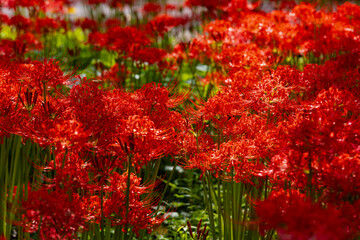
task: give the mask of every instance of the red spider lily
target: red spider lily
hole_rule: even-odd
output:
[[[147,25],[145,26],[147,34],[151,36],[162,36],[174,27],[181,25],[185,25],[188,20],[185,18],[175,17],[167,15],[157,15],[157,16],[147,23]]]
[[[358,230],[358,226],[352,222],[352,215],[347,215],[349,212],[342,212],[342,209],[337,209],[330,205],[326,207],[323,206],[319,203],[313,203],[303,195],[295,190],[285,191],[273,192],[268,199],[256,203],[257,213],[260,219],[260,225],[263,233],[267,230],[275,228],[278,232],[279,239],[308,239],[312,238],[319,239],[350,239],[356,235]]]
[[[308,4],[300,4],[293,9],[293,13],[300,19],[300,28],[299,35],[302,42],[300,48],[300,52],[304,54],[308,52],[313,52],[317,56],[321,53],[326,54],[351,49],[359,44],[356,41],[349,45],[349,41],[353,41],[355,35],[353,32],[353,27],[350,25],[344,25],[347,23],[336,21],[336,14],[326,14],[321,11],[316,11],[314,7]]]
[[[132,57],[132,59],[146,63],[153,64],[157,62],[161,61],[166,54],[166,51],[162,49],[156,48],[145,48],[137,51],[132,50],[130,55],[128,55]]]
[[[49,162],[44,166],[39,166],[40,168],[44,168],[44,171],[52,170],[56,171],[56,175],[52,178],[44,178],[45,183],[48,188],[61,188],[66,189],[69,191],[76,192],[80,190],[88,192],[100,191],[101,187],[98,180],[102,176],[96,175],[90,177],[89,173],[93,172],[98,175],[99,171],[94,170],[94,168],[90,166],[88,159],[85,159],[75,152],[72,152],[70,148],[70,150],[64,150],[55,150],[56,157],[54,161]],[[105,177],[101,182],[101,184],[104,184]]]
[[[127,210],[125,202],[127,185],[126,186],[127,173],[120,175],[115,172],[110,177],[108,185],[104,188],[105,192],[104,197],[104,217],[109,219],[113,225],[117,225],[125,227],[132,227],[133,232],[138,235],[140,230],[145,229],[150,232],[153,228],[161,223],[165,220],[163,216],[153,216],[153,211],[150,206],[156,204],[156,200],[148,194],[153,190],[153,185],[145,186],[141,184],[141,179],[132,174],[130,175],[129,205]],[[97,196],[90,196],[87,200],[83,202],[84,209],[92,216],[94,216],[96,221],[99,222],[101,217],[100,202],[100,198]],[[141,200],[143,196],[147,196],[145,199]]]
[[[135,0],[110,0],[110,1],[109,5],[115,8],[119,8],[121,9],[125,3],[126,4],[132,6],[134,4]]]
[[[232,24],[228,21],[224,20],[215,20],[206,25],[204,31],[208,33],[216,42],[220,42],[223,41],[226,35],[225,34],[228,30],[228,29],[231,25]]]
[[[6,14],[0,13],[0,23],[3,24],[9,25],[10,24],[10,20],[8,16]]]
[[[142,10],[144,14],[144,15],[151,14],[158,14],[161,10],[161,5],[157,3],[154,3],[150,2],[145,4],[144,3]]]
[[[12,101],[8,101],[7,97],[5,95],[4,97],[0,97],[0,143],[2,143],[2,139],[4,136],[8,136],[13,130],[13,122],[16,118],[15,105]]]
[[[91,146],[88,142],[91,134],[90,131],[84,129],[83,125],[79,122],[74,120],[64,120],[58,117],[54,119],[50,118],[46,115],[43,115],[43,118],[37,117],[33,121],[16,127],[13,132],[31,139],[36,142],[42,147],[46,147],[53,144],[55,150],[61,153],[65,151],[66,149],[77,150]],[[60,167],[62,162],[59,162]]]
[[[27,111],[31,111],[34,107],[36,103],[38,96],[38,92],[36,91],[33,92],[28,89],[27,89],[24,95],[25,95],[25,101],[22,99],[20,95],[18,96],[21,102]],[[34,93],[34,97],[33,95]]]
[[[360,11],[360,7],[357,5],[349,2],[345,2],[343,5],[339,6],[338,7],[336,13],[337,17],[343,21],[355,26],[359,26],[357,24],[360,19],[359,16]]]
[[[121,26],[122,24],[122,23],[119,19],[115,18],[111,18],[113,19],[107,19],[105,23],[106,28],[109,29],[117,26]]]
[[[239,14],[239,12],[245,12],[255,10],[262,4],[262,2],[261,0],[250,3],[249,1],[243,0],[233,0],[223,9],[232,15]]]
[[[219,172],[221,174],[225,167],[226,162],[222,159],[214,156],[210,153],[200,153],[196,154],[187,161],[189,162],[185,167],[185,168],[190,169],[199,169],[203,172],[200,176],[200,180],[201,179],[204,173],[209,172],[213,174],[217,177],[219,176]]]
[[[279,155],[272,159],[272,168],[275,173],[279,173],[282,177],[284,172],[293,181],[295,186],[312,191],[319,190],[323,185],[322,176],[329,177],[323,174],[324,166],[327,170],[330,163],[340,155],[354,151],[359,144],[358,131],[353,129],[353,125],[357,125],[357,120],[352,118],[350,112],[357,114],[358,110],[357,103],[350,93],[340,91],[335,88],[331,88],[327,91],[322,91],[314,102],[306,107],[303,113],[296,115],[289,123],[284,125],[286,134],[282,136],[286,140],[280,149]],[[327,185],[327,189],[332,189],[332,185]]]
[[[334,158],[330,163],[325,165],[322,170],[322,180],[325,185],[329,186],[325,193],[327,197],[329,202],[336,204],[346,201],[353,202],[359,194],[359,183],[357,179],[360,173],[360,161],[358,153],[350,154],[346,153]],[[354,150],[358,152],[358,149]]]
[[[114,146],[119,148],[123,153],[127,155],[131,154],[133,157],[132,161],[135,167],[137,165],[137,169],[146,164],[152,159],[156,159],[163,155],[168,153],[172,149],[172,144],[167,144],[166,142],[170,137],[171,131],[169,134],[163,129],[156,129],[154,124],[149,118],[145,117],[141,118],[141,117],[135,115],[130,117],[124,123],[122,132],[119,132],[118,142]],[[121,152],[118,153],[122,156]]]
[[[150,194],[148,197],[143,200],[140,200],[140,196],[152,190],[153,186],[142,186],[140,183],[141,179],[132,174],[130,178],[130,185],[129,208],[127,218],[125,218],[126,211],[124,202],[125,196],[125,188],[126,190],[125,180],[127,177],[127,172],[122,175],[114,174],[110,184],[111,184],[109,190],[112,194],[110,198],[108,198],[105,207],[105,213],[109,211],[109,213],[118,213],[117,217],[113,218],[113,223],[117,225],[119,224],[122,225],[130,224],[130,226],[133,226],[133,231],[137,234],[140,229],[146,229],[149,231],[155,226],[159,224],[165,220],[163,216],[159,216],[153,217],[151,206],[157,203],[157,200],[152,198]]]
[[[68,0],[50,0],[46,1],[42,0],[4,0],[4,5],[10,8],[14,9],[19,6],[29,8],[33,8],[33,9],[38,11],[39,9],[45,12],[52,12],[54,13],[59,12],[63,12],[63,9],[65,5],[69,5],[70,1]]]
[[[232,119],[222,122],[218,121],[218,125],[214,124],[215,129],[225,138],[230,140],[226,142],[219,138],[217,145],[217,150],[207,151],[209,161],[201,161],[203,162],[213,162],[212,164],[218,166],[212,169],[217,175],[223,175],[223,173],[229,173],[234,170],[234,180],[252,184],[254,177],[265,177],[266,167],[266,158],[275,154],[279,143],[277,129],[271,124],[266,124],[267,120],[245,114],[239,119],[241,120]],[[198,162],[190,159],[189,164],[192,165]],[[217,122],[213,119],[213,123]],[[200,160],[198,163],[202,164]]]
[[[105,0],[88,0],[88,2],[90,5],[94,5],[104,3],[107,1]]]
[[[196,38],[195,38],[189,46],[188,53],[188,57],[190,57],[192,59],[196,59],[202,61],[200,62],[205,62],[209,60],[207,59],[217,59],[216,57],[216,53],[211,47],[211,45],[212,41],[206,38],[200,37]]]
[[[137,29],[133,27],[125,27],[123,28],[119,27],[116,27],[109,29],[106,35],[107,37],[106,47],[111,50],[114,50],[119,52],[120,53],[124,53],[131,52],[131,48],[135,45],[137,45],[141,47],[143,47],[147,46],[150,42],[150,40],[146,37],[144,33]]]
[[[139,104],[140,109],[144,112],[142,114],[149,116],[153,121],[157,127],[167,126],[165,125],[170,123],[168,120],[174,119],[178,116],[176,112],[169,110],[172,108],[174,108],[184,102],[189,96],[189,92],[185,92],[184,94],[180,93],[176,95],[170,96],[169,90],[159,84],[149,83],[150,84],[145,84],[142,88],[136,91],[132,95],[132,99]],[[176,116],[170,116],[174,114]],[[178,124],[180,123],[172,122]]]
[[[309,98],[316,95],[323,89],[327,89],[334,85],[338,87],[338,88],[350,90],[358,95],[360,94],[356,87],[357,81],[357,76],[359,76],[359,72],[352,68],[352,66],[347,64],[348,61],[344,61],[343,59],[339,58],[339,60],[330,61],[326,62],[323,66],[313,65],[305,65],[304,70],[299,77],[299,81],[301,84],[303,89],[306,90],[307,96]],[[353,59],[350,55],[349,58]]]
[[[75,239],[77,232],[85,227],[85,223],[86,217],[85,212],[81,207],[81,200],[79,196],[75,194],[69,194],[62,190],[58,190],[50,192],[44,189],[39,189],[41,190],[29,192],[28,200],[22,202],[21,212],[23,212],[22,217],[22,221],[18,223],[20,225],[24,227],[26,231],[32,233],[39,230],[40,238],[43,239]]]
[[[48,139],[41,138],[45,134],[36,135],[44,131],[44,127],[54,126],[54,122],[49,122],[50,119],[53,120],[58,116],[62,109],[63,105],[54,106],[54,102],[60,102],[52,96],[62,95],[57,92],[56,88],[66,83],[68,79],[53,61],[46,61],[42,62],[38,61],[30,61],[26,63],[16,62],[5,63],[0,67],[2,76],[0,82],[2,89],[5,90],[4,95],[8,100],[8,104],[2,105],[8,109],[12,109],[14,114],[8,111],[7,115],[13,120],[11,131],[18,134],[38,140],[40,144],[47,144]],[[29,120],[29,114],[30,110],[32,116],[37,116]],[[21,108],[24,107],[26,111]]]
[[[359,43],[357,35],[356,12],[356,6],[344,6],[348,9],[352,8],[355,10],[343,10],[348,11],[352,21],[349,21],[349,18],[337,13],[326,13],[323,11],[317,11],[312,5],[306,4],[301,4],[295,7],[291,13],[276,11],[268,13],[248,11],[243,10],[252,9],[247,6],[246,1],[231,2],[226,10],[228,13],[227,20],[233,23],[231,28],[226,28],[226,22],[224,22],[225,31],[219,31],[214,34],[210,32],[210,37],[216,41],[223,40],[225,42],[230,41],[232,45],[254,43],[261,48],[269,47],[276,50],[280,55],[291,52],[303,55],[314,54],[318,56],[322,54],[340,53],[346,51],[351,51],[358,49]],[[214,25],[221,27],[221,21],[209,23],[209,29]],[[240,8],[243,11],[236,11]],[[223,54],[225,57],[229,54]],[[240,7],[236,7],[238,3]],[[203,35],[202,38],[207,38]]]
[[[120,68],[118,63],[116,63],[108,70],[103,72],[101,78],[102,81],[107,82],[108,82],[117,88],[122,88],[122,84],[125,82],[126,78],[126,76],[130,74],[130,71],[126,69],[127,68],[123,65],[120,66]]]
[[[27,87],[42,94],[45,90],[46,96],[48,91],[57,89],[57,87],[64,85],[69,83],[70,75],[64,74],[60,67],[58,63],[53,60],[45,60],[43,61],[30,61],[23,63],[15,63],[11,66],[12,72],[9,80],[13,81],[13,85],[14,84],[23,88]]]
[[[94,133],[102,131],[103,126],[105,127],[104,120],[105,122],[106,118],[111,116],[110,112],[106,113],[106,105],[105,96],[105,92],[97,88],[96,83],[85,79],[81,81],[81,85],[77,85],[72,88],[69,95],[70,104],[72,112],[75,113],[74,116],[76,119],[84,124],[85,129],[91,129]],[[97,108],[99,112],[92,110]],[[113,124],[110,124],[109,127]]]
[[[60,21],[47,17],[45,18],[37,18],[35,24],[35,28],[37,32],[37,33],[41,34],[42,33],[46,34],[52,31],[54,31],[58,29],[60,27],[59,22]]]
[[[220,9],[223,7],[227,6],[230,1],[228,0],[212,0],[208,1],[200,0],[189,0],[185,1],[185,6],[193,7],[194,6],[201,6],[205,7],[210,11],[212,11],[219,8]]]
[[[18,31],[22,31],[27,32],[29,29],[31,25],[31,20],[20,15],[16,15],[12,17],[11,18],[9,24],[15,26]]]
[[[108,46],[107,41],[107,34],[96,31],[89,34],[89,42],[94,48],[95,46],[95,50],[99,51],[107,46]]]
[[[115,155],[114,157],[112,153],[106,153],[100,152],[95,150],[92,152],[83,152],[79,153],[84,160],[89,163],[90,167],[89,167],[88,171],[94,172],[95,176],[104,177],[105,177],[117,167],[121,167],[122,166],[124,161],[119,161]]]
[[[88,29],[89,30],[92,32],[96,32],[97,31],[99,27],[97,22],[95,20],[87,18],[83,18],[85,19],[77,19],[75,23],[75,26],[79,26],[84,30]],[[89,39],[91,39],[90,36]]]
[[[34,49],[41,49],[42,47],[41,43],[40,43],[32,33],[24,33],[26,34],[19,35],[16,40],[11,40],[3,39],[0,44],[0,55],[7,58],[16,59],[24,59],[24,54]]]
[[[167,11],[176,10],[177,8],[177,6],[172,4],[167,3],[165,6],[165,11]]]

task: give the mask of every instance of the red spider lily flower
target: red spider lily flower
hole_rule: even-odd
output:
[[[94,5],[104,3],[106,3],[106,0],[88,0],[88,2],[90,5]]]
[[[205,7],[210,11],[212,11],[219,8],[219,9],[228,5],[231,1],[229,0],[211,0],[207,1],[201,0],[189,0],[185,1],[184,5],[189,7],[200,6]]]
[[[163,215],[154,216],[152,206],[158,204],[156,193],[153,193],[154,185],[143,185],[140,178],[133,174],[130,175],[129,196],[129,204],[127,209],[126,199],[128,187],[127,184],[127,180],[128,176],[126,172],[121,175],[115,172],[113,174],[109,175],[107,181],[103,187],[95,186],[94,190],[97,192],[104,191],[103,198],[103,216],[111,221],[111,224],[117,226],[123,226],[123,228],[131,227],[133,232],[138,236],[140,230],[145,229],[151,232],[153,228],[162,223],[165,219]],[[101,219],[101,196],[90,194],[82,199],[82,209],[87,212],[88,212],[89,220],[99,223]],[[94,192],[93,190],[88,193]]]
[[[85,19],[77,19],[75,23],[75,26],[79,26],[84,30],[88,29],[89,30],[92,32],[96,32],[99,27],[98,28],[98,24],[95,20],[87,18],[83,18]],[[89,39],[91,39],[90,37],[89,35]]]
[[[120,20],[116,18],[110,18],[112,19],[107,19],[105,23],[106,28],[109,29],[117,26],[121,26],[122,24],[121,20]]]
[[[349,2],[345,2],[343,5],[339,6],[338,7],[336,13],[337,17],[343,21],[355,26],[360,20],[359,16],[360,12],[360,7],[357,5]]]
[[[75,239],[77,232],[84,228],[86,218],[85,211],[82,210],[81,205],[81,200],[77,194],[69,194],[62,190],[58,190],[50,192],[44,189],[39,189],[41,190],[29,192],[28,200],[22,202],[21,211],[23,212],[22,217],[22,221],[18,223],[20,225],[24,227],[25,231],[33,233],[39,230],[40,238],[43,239]]]
[[[48,178],[44,177],[44,182],[49,189],[53,188],[66,189],[69,191],[76,192],[80,190],[88,192],[100,191],[101,187],[101,184],[104,184],[105,177],[100,183],[98,180],[99,177],[103,177],[105,174],[99,175],[95,175],[91,177],[89,173],[93,173],[97,174],[100,172],[94,170],[89,163],[88,159],[84,159],[81,155],[87,155],[81,153],[77,154],[78,150],[73,151],[70,147],[69,149],[55,149],[54,153],[55,155],[55,160],[48,163],[44,166],[38,166],[39,168],[44,169],[44,171],[52,170],[56,171],[56,175],[52,178]]]
[[[168,126],[169,122],[168,119],[172,119],[171,115],[176,114],[174,111],[170,111],[170,108],[174,108],[179,105],[183,103],[189,96],[189,92],[180,93],[172,96],[170,95],[169,90],[159,84],[153,83],[148,83],[150,84],[145,84],[142,88],[134,92],[132,95],[133,100],[137,102],[140,108],[143,112],[142,114],[149,116],[155,124],[157,128]]]
[[[113,225],[130,226],[132,227],[132,231],[139,236],[139,231],[142,229],[147,229],[150,233],[154,227],[162,223],[165,219],[163,215],[153,216],[153,211],[151,208],[154,204],[158,204],[156,199],[153,195],[149,194],[153,189],[152,185],[147,186],[141,185],[141,179],[132,174],[130,177],[130,182],[129,209],[126,209],[126,200],[125,202],[127,186],[126,184],[127,180],[127,173],[120,175],[118,173],[114,173],[110,181],[110,185],[107,189],[108,195],[104,203],[104,210],[105,216],[109,218]],[[143,200],[141,200],[141,196],[148,196]]]
[[[204,32],[208,33],[216,42],[220,42],[224,40],[225,36],[225,35],[231,24],[229,21],[223,20],[215,20],[206,25]]]
[[[119,134],[118,141],[117,145],[113,145],[118,148],[126,155],[130,154],[133,156],[132,161],[133,165],[139,169],[153,159],[156,159],[169,152],[172,147],[171,143],[167,143],[167,141],[170,137],[172,133],[168,133],[165,129],[156,129],[154,123],[147,117],[140,117],[135,115],[124,121],[123,130]],[[119,151],[120,157],[123,157],[123,153],[122,155]]]
[[[95,50],[100,51],[101,49],[106,47],[108,43],[107,44],[108,39],[107,38],[107,34],[105,33],[101,33],[96,31],[89,34],[89,38],[88,36],[89,41],[88,43],[95,47]]]
[[[37,11],[41,10],[44,12],[49,12],[56,13],[63,12],[63,9],[65,5],[69,5],[70,1],[68,0],[46,0],[48,1],[40,0],[5,0],[4,3],[7,7],[14,9],[19,6],[28,8],[32,8]]]
[[[126,64],[121,64],[120,67],[118,63],[116,63],[108,70],[103,71],[101,76],[100,79],[105,82],[108,82],[113,86],[118,89],[123,89],[125,81],[127,76],[129,76],[131,72],[126,66]]]
[[[321,66],[309,64],[305,66],[303,71],[298,78],[302,88],[306,91],[308,98],[316,97],[317,94],[324,89],[327,89],[334,85],[341,89],[346,89],[359,96],[359,92],[357,88],[357,79],[360,74],[355,68],[349,61],[355,60],[354,61],[355,66],[357,61],[355,56],[348,55],[348,61],[341,57],[338,58],[338,60],[330,61]]]
[[[172,4],[166,4],[165,7],[165,11],[167,11],[176,10],[177,8],[177,6]]]
[[[16,15],[12,17],[11,18],[9,24],[14,26],[16,27],[18,31],[28,32],[28,31],[31,26],[31,20],[20,15]]]
[[[7,25],[10,24],[10,20],[8,16],[6,14],[0,13],[0,22],[2,25],[5,24]]]
[[[211,85],[211,84],[216,86],[218,87],[222,87],[220,86],[224,85],[225,81],[227,77],[222,73],[216,72],[211,72],[206,75],[205,78],[201,79],[201,82],[203,86]]]
[[[283,125],[285,130],[282,137],[285,141],[279,149],[279,154],[272,159],[271,168],[273,172],[279,176],[288,176],[298,188],[310,191],[319,190],[324,186],[323,176],[329,180],[324,169],[328,169],[332,162],[339,156],[353,152],[360,143],[359,134],[357,128],[358,120],[352,116],[352,112],[358,117],[358,103],[349,91],[340,91],[334,87],[326,91],[324,90],[320,93],[315,101],[308,105],[304,104],[303,109],[299,109],[300,113],[296,114],[289,122]],[[326,188],[332,191],[332,186],[327,184]],[[334,186],[335,190],[339,186]]]
[[[162,49],[156,48],[144,48],[146,49],[141,49],[138,51],[132,51],[131,55],[132,59],[141,61],[142,62],[146,63],[153,64],[162,60],[166,54],[166,51]]]
[[[147,34],[151,36],[162,36],[174,27],[181,25],[185,25],[188,20],[185,18],[175,17],[167,15],[158,15],[155,17],[147,23],[145,27],[146,29]]]
[[[200,62],[205,62],[209,59],[217,59],[215,55],[216,55],[216,53],[211,47],[211,45],[212,41],[206,38],[200,37],[199,38],[195,38],[189,46],[189,50],[188,55],[191,59],[196,59],[202,61]]]
[[[114,8],[120,8],[120,10],[123,6],[124,5],[126,4],[132,6],[134,4],[135,0],[110,0],[110,1],[109,5],[113,7]]]
[[[198,167],[202,165],[202,164],[203,163],[196,160],[201,160],[202,157],[208,157],[206,154],[211,154],[207,152],[209,152],[215,148],[215,144],[213,138],[209,135],[204,133],[197,137],[197,140],[193,133],[189,132],[191,133],[187,133],[183,134],[181,141],[180,139],[181,149],[181,153],[188,156],[194,156],[194,161],[196,162],[188,161],[184,161],[183,164],[188,166],[189,168],[193,168]],[[207,156],[195,156],[200,150],[200,153],[204,152],[205,154]],[[210,163],[206,166],[210,165],[212,161],[214,162],[217,160],[211,160],[209,159],[208,163]]]
[[[330,163],[325,165],[322,170],[322,182],[329,187],[325,194],[329,200],[327,201],[337,204],[346,201],[353,202],[359,195],[359,181],[357,181],[358,177],[360,173],[360,161],[359,154],[349,154],[345,153],[341,155],[334,158]],[[358,152],[358,149],[354,150]]]
[[[53,31],[57,30],[60,26],[58,20],[53,19],[48,17],[44,18],[37,18],[35,24],[35,28],[38,34],[44,33],[45,34],[50,32]]]
[[[249,1],[245,0],[231,0],[228,5],[223,8],[226,12],[230,14],[230,16],[235,16],[241,14],[245,12],[256,10],[260,6],[262,2],[261,0],[250,3]]]
[[[11,76],[11,80],[15,82],[17,85],[21,84],[23,88],[27,87],[42,93],[45,91],[55,90],[58,87],[69,83],[70,75],[64,74],[57,62],[53,60],[35,61],[30,61],[23,63],[18,64],[14,63],[16,67],[13,68],[13,72]],[[45,84],[45,89],[43,88]]]
[[[125,67],[124,65],[121,65],[121,68],[119,68],[119,64],[116,63],[109,69],[103,72],[102,73],[101,80],[105,82],[108,82],[115,86],[117,88],[121,88],[122,85],[121,85],[125,80],[125,76],[129,73],[130,73]]]
[[[37,111],[31,115],[37,116],[30,120],[24,120],[15,126],[13,132],[14,133],[31,139],[42,147],[46,147],[52,144],[55,148],[56,151],[63,152],[66,148],[69,149],[76,150],[84,148],[86,144],[88,144],[90,133],[89,131],[85,131],[80,123],[74,120],[64,120],[59,118],[59,115],[54,119],[45,114],[41,114],[42,106],[38,106],[31,111]]]
[[[341,207],[339,210],[333,206],[329,205],[326,208],[319,203],[313,203],[303,195],[295,190],[289,190],[287,191],[283,191],[273,192],[268,199],[261,201],[257,201],[256,206],[256,210],[259,217],[261,231],[263,232],[270,229],[276,229],[280,239],[297,239],[302,240],[314,238],[315,239],[351,239],[359,234],[357,229],[351,221],[352,216],[343,214]]]
[[[41,49],[42,47],[41,43],[38,41],[32,33],[24,33],[26,34],[19,35],[16,40],[11,40],[3,39],[0,43],[0,55],[13,59],[24,59],[24,54],[34,49]]]
[[[66,114],[71,119],[76,119],[77,122],[81,123],[82,132],[88,132],[88,149],[96,146],[99,148],[106,148],[108,145],[113,143],[116,133],[119,128],[120,122],[125,116],[121,114],[129,114],[135,111],[130,108],[135,106],[130,104],[122,108],[118,105],[124,104],[128,98],[128,94],[124,93],[124,94],[119,93],[114,95],[107,91],[100,90],[95,82],[89,80],[83,79],[80,84],[73,87],[70,92],[68,99],[68,108]],[[127,113],[125,109],[131,110]],[[124,99],[120,99],[121,95]],[[112,97],[117,97],[113,99]]]
[[[106,46],[108,49],[117,51],[121,53],[126,53],[130,52],[132,47],[138,45],[136,46],[144,47],[150,44],[150,40],[147,38],[143,32],[133,27],[125,27],[123,28],[119,27],[116,27],[109,29],[106,34],[107,39]]]
[[[240,117],[240,121],[235,118],[231,118],[227,120],[221,120],[212,119],[213,127],[219,132],[221,132],[222,136],[230,140],[222,143],[219,139],[216,149],[208,152],[212,159],[219,162],[218,167],[225,173],[229,173],[234,170],[234,181],[243,182],[253,184],[254,176],[262,178],[266,176],[266,163],[265,159],[274,155],[279,147],[279,141],[276,139],[279,137],[278,128],[267,122],[267,120],[255,115],[253,116],[245,113]]]
[[[34,107],[36,103],[38,96],[38,92],[36,91],[33,92],[28,89],[27,89],[24,95],[25,95],[24,101],[21,97],[20,94],[18,96],[22,104],[25,108],[27,111],[31,111]],[[34,97],[33,95],[34,93]]]
[[[15,101],[9,100],[7,96],[4,94],[0,99],[0,144],[2,143],[2,139],[4,136],[8,136],[14,129],[14,122],[16,122],[16,114],[15,110],[16,106]]]
[[[220,172],[221,174],[224,169],[225,161],[223,161],[223,159],[213,156],[213,154],[209,153],[198,153],[200,154],[196,154],[188,160],[186,161],[188,162],[185,167],[185,168],[190,169],[194,169],[194,168],[199,169],[203,172],[200,176],[200,180],[201,179],[204,173],[209,172],[213,174],[214,174],[214,176],[218,177]]]
[[[97,151],[96,147],[92,152],[87,152],[83,151],[78,153],[79,154],[83,160],[87,162],[89,166],[87,169],[87,171],[93,172],[96,177],[98,177],[102,178],[101,181],[103,181],[108,175],[110,173],[117,167],[121,168],[126,160],[127,159],[118,159],[117,160],[118,156],[114,156],[114,152],[106,152],[102,150]],[[98,184],[102,184],[104,183],[100,183]]]
[[[143,5],[143,7],[142,12],[143,10],[144,15],[151,14],[158,14],[161,10],[161,5],[157,3],[154,3],[150,2]]]
[[[14,128],[14,123],[18,122],[16,119],[18,114],[17,107],[19,103],[18,100],[18,88],[15,84],[11,84],[12,81],[10,80],[12,73],[12,63],[3,59],[0,62],[0,137],[8,135]]]
[[[67,100],[65,110],[61,115],[67,119],[72,119],[66,121],[58,119],[50,124],[56,131],[42,132],[45,128],[38,131],[43,138],[52,143],[56,144],[58,150],[66,147],[73,150],[95,151],[93,153],[100,154],[110,152],[110,158],[115,153],[111,153],[114,150],[120,159],[126,159],[126,154],[134,154],[134,165],[141,166],[149,161],[167,153],[176,146],[177,137],[176,136],[175,128],[180,129],[182,116],[175,112],[169,110],[182,102],[188,96],[179,94],[173,97],[169,97],[169,93],[166,88],[154,85],[148,85],[137,91],[131,94],[118,90],[114,91],[102,90],[98,88],[96,83],[86,80],[82,80],[79,85],[74,86],[71,90]],[[123,163],[123,160],[117,161],[116,167]],[[65,129],[60,129],[61,123],[66,125]],[[96,164],[92,164],[96,168],[100,168]],[[46,126],[47,122],[39,126]],[[59,130],[62,134],[56,134]],[[174,141],[168,141],[170,137]]]

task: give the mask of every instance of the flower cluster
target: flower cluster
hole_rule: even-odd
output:
[[[195,169],[200,172],[211,231],[209,236],[227,238],[226,231],[232,230],[231,239],[256,237],[270,239],[275,230],[279,239],[354,239],[360,236],[360,184],[358,180],[360,172],[360,6],[348,2],[326,10],[316,3],[296,3],[292,1],[248,2],[244,0],[187,0],[181,5],[164,5],[151,1],[139,7],[136,1],[100,0],[81,1],[90,14],[83,17],[74,17],[72,1],[36,0],[5,0],[0,5],[0,131],[1,163],[7,164],[0,172],[0,182],[5,189],[0,196],[0,225],[0,239],[9,238],[13,223],[20,234],[46,239],[75,239],[90,233],[100,239],[125,239],[150,233],[166,220],[166,214],[158,213],[164,196],[159,191],[158,172],[164,161],[174,161],[186,170]],[[31,167],[26,173],[27,181],[22,180],[20,165],[26,161]],[[8,15],[1,12],[3,6],[12,13]],[[21,192],[15,189],[28,189]]]

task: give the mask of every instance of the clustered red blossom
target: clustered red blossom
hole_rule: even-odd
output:
[[[198,145],[197,149],[187,148],[185,154],[189,157],[184,166],[191,169],[196,168],[222,179],[233,180],[261,188],[270,183],[272,192],[266,199],[253,201],[258,215],[259,230],[263,235],[275,229],[280,239],[353,239],[360,234],[359,203],[359,185],[356,180],[359,175],[359,151],[360,137],[359,130],[359,61],[360,47],[358,21],[359,6],[349,3],[338,6],[336,12],[318,10],[313,5],[304,3],[266,13],[243,5],[242,11],[232,2],[224,11],[222,17],[204,25],[204,33],[189,43],[176,45],[172,56],[178,61],[197,62],[214,66],[215,71],[205,77],[205,86],[216,86],[221,90],[191,111],[195,118],[191,121],[195,137],[187,139]],[[285,59],[289,57],[307,59],[318,59],[317,63],[304,64],[303,69],[298,69]],[[221,1],[207,1],[209,9],[224,9]],[[202,1],[186,1],[193,6],[201,5]]]
[[[101,90],[94,82],[84,79],[73,79],[62,72],[55,61],[32,61],[22,62],[1,60],[1,76],[0,80],[1,102],[1,137],[16,134],[32,140],[45,148],[51,146],[56,158],[46,166],[46,170],[56,170],[56,176],[39,190],[31,192],[27,200],[21,205],[25,209],[23,226],[30,232],[37,231],[41,225],[40,236],[44,239],[62,239],[71,237],[81,229],[86,229],[86,223],[100,218],[100,203],[99,193],[103,191],[105,217],[111,219],[112,225],[130,225],[136,234],[142,229],[150,230],[164,220],[162,216],[152,217],[154,200],[141,200],[140,197],[153,191],[154,186],[146,186],[141,183],[141,179],[131,174],[129,213],[125,219],[125,198],[127,173],[120,175],[113,169],[124,169],[128,155],[132,156],[132,164],[137,171],[152,160],[165,155],[176,154],[180,140],[175,131],[181,131],[184,124],[180,114],[169,109],[182,102],[181,96],[169,97],[169,90],[156,84],[149,84],[131,94],[122,90]],[[72,81],[74,85],[66,96],[60,89]],[[80,190],[85,191],[82,195],[74,194]],[[114,217],[114,213],[120,214]]]
[[[161,47],[156,43],[173,29],[186,26],[199,17],[194,13],[194,19],[166,14],[179,9],[169,5],[165,7],[153,2],[143,5],[141,12],[147,20],[146,24],[128,26],[123,19],[78,19],[72,22],[65,20],[60,14],[55,18],[43,16],[43,12],[55,13],[68,8],[70,3],[65,1],[6,0],[2,5],[11,9],[22,7],[29,9],[30,16],[0,14],[0,22],[13,28],[17,32],[15,39],[1,39],[0,48],[0,138],[16,135],[29,139],[44,149],[51,149],[54,158],[38,168],[55,173],[52,177],[43,177],[44,184],[30,191],[18,210],[22,220],[15,223],[31,233],[38,232],[41,239],[75,239],[78,232],[87,230],[91,224],[101,224],[105,217],[114,226],[130,227],[136,235],[143,230],[150,232],[166,218],[162,215],[155,215],[153,206],[159,204],[155,193],[156,183],[147,184],[137,175],[143,167],[164,156],[172,156],[187,169],[195,169],[225,181],[239,182],[262,189],[266,185],[269,189],[269,195],[252,199],[251,203],[255,206],[257,217],[251,224],[256,224],[261,235],[276,230],[279,239],[353,239],[360,236],[360,183],[358,179],[360,171],[360,7],[351,3],[340,4],[335,11],[326,11],[308,3],[296,4],[292,1],[277,1],[277,10],[266,12],[260,10],[261,1],[251,4],[244,0],[187,0],[183,5],[194,10],[201,6],[205,7],[203,32],[188,42],[180,42],[172,49]],[[59,62],[52,59],[32,60],[26,54],[46,48],[44,36],[74,28],[79,26],[89,37],[83,43],[98,56],[104,51],[115,54],[117,62],[111,66],[95,65],[100,72],[98,79],[89,79],[65,72]],[[200,63],[211,69],[194,85],[209,90],[203,99],[194,93],[187,91],[177,93],[170,88],[154,82],[130,90],[125,87],[134,68],[155,67],[161,76],[181,70],[183,64],[194,65]],[[133,5],[134,1],[118,1],[88,0],[92,9],[104,3],[120,9],[124,4]],[[68,48],[68,54],[75,57],[80,50]],[[129,173],[127,165],[130,158],[133,172]],[[306,62],[298,69],[295,60]],[[216,95],[210,89],[217,89]]]

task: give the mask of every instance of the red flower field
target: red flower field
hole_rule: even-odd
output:
[[[123,0],[2,0],[0,7],[0,239],[94,239],[98,240],[127,239],[330,240],[360,240],[360,5],[348,2],[272,0],[268,1],[224,0],[149,1]]]

